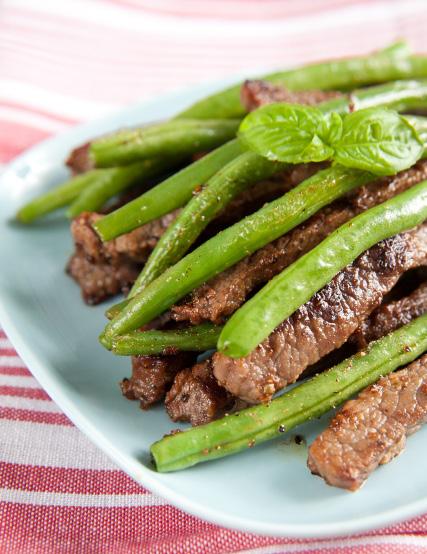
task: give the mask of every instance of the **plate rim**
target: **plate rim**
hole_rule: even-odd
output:
[[[185,495],[175,492],[172,488],[156,479],[156,472],[133,460],[124,459],[119,452],[93,424],[90,418],[80,413],[77,406],[63,391],[58,376],[46,369],[42,361],[32,350],[29,339],[16,326],[3,305],[3,291],[0,287],[0,324],[16,351],[27,367],[51,398],[78,429],[121,469],[141,486],[158,495],[183,511],[208,522],[238,531],[267,535],[272,537],[309,538],[328,538],[363,532],[393,524],[424,513],[427,509],[427,497],[367,517],[353,518],[339,523],[297,524],[259,522],[243,517],[222,514],[219,510],[208,507],[201,503],[187,499]],[[172,102],[191,93],[201,97],[207,93],[211,93],[227,84],[232,84],[239,79],[234,78],[214,81],[160,95],[156,99],[134,103],[126,107],[109,112],[105,116],[88,122],[75,125],[63,132],[42,141],[28,149],[4,166],[0,176],[0,185],[5,187],[9,174],[14,174],[16,169],[28,159],[61,140],[77,143],[74,139],[82,133],[93,133],[93,128],[113,118],[123,117],[138,107],[149,109],[150,105],[155,106]]]

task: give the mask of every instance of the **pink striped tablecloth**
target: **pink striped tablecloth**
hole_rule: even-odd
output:
[[[62,0],[4,0],[0,5],[0,163],[5,164],[30,146],[77,123],[103,115],[125,104],[196,83],[262,67],[266,69],[324,58],[367,52],[401,37],[407,38],[416,51],[427,51],[427,4],[422,0],[298,0],[292,1],[270,0]],[[220,528],[183,513],[142,488],[120,471],[71,424],[38,384],[16,354],[5,334],[0,331],[0,553],[105,553],[150,552],[162,553],[295,552],[427,552],[427,515],[405,523],[362,536],[323,540],[274,539]]]

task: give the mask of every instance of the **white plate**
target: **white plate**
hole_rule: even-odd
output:
[[[2,175],[0,191],[0,320],[18,352],[40,383],[76,425],[125,471],[138,482],[182,509],[214,523],[246,531],[280,536],[315,537],[353,533],[388,524],[427,511],[427,476],[424,466],[426,428],[410,438],[405,454],[377,471],[362,490],[352,494],[326,486],[320,478],[312,476],[306,469],[306,448],[290,446],[287,438],[257,447],[245,453],[172,474],[158,474],[150,468],[149,445],[175,426],[160,407],[146,413],[120,395],[117,382],[130,373],[129,360],[114,357],[98,345],[97,337],[104,324],[104,306],[87,307],[81,302],[78,288],[64,272],[64,266],[72,248],[68,227],[63,217],[55,215],[31,227],[21,227],[10,222],[17,208],[37,193],[47,189],[67,176],[62,163],[71,148],[89,138],[124,125],[142,123],[163,119],[219,85],[166,96],[155,101],[129,108],[101,121],[78,127],[68,133],[45,142],[17,159]],[[298,430],[310,443],[325,424],[325,420],[304,426]]]

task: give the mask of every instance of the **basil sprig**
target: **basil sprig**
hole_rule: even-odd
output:
[[[324,114],[316,107],[281,103],[264,106],[249,114],[240,125],[239,134],[240,138],[250,149],[271,160],[293,163],[315,162],[333,160],[347,167],[366,170],[378,175],[392,175],[413,165],[424,153],[423,143],[416,130],[406,118],[391,109],[373,107],[342,115],[335,113]]]

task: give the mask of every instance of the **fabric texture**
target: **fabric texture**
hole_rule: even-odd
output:
[[[236,72],[249,75],[272,68],[371,51],[404,36],[416,51],[426,51],[427,4],[422,0],[292,0],[72,0],[4,0],[0,5],[0,164],[5,164],[34,144],[77,123],[101,116],[126,104],[205,81],[232,75]],[[330,553],[427,553],[427,515],[399,525],[359,536],[324,540],[296,540],[258,536],[220,528],[183,513],[141,487],[123,473],[76,428],[44,392],[17,355],[5,334],[0,331],[0,553],[121,553],[134,552],[173,553],[290,552]]]

